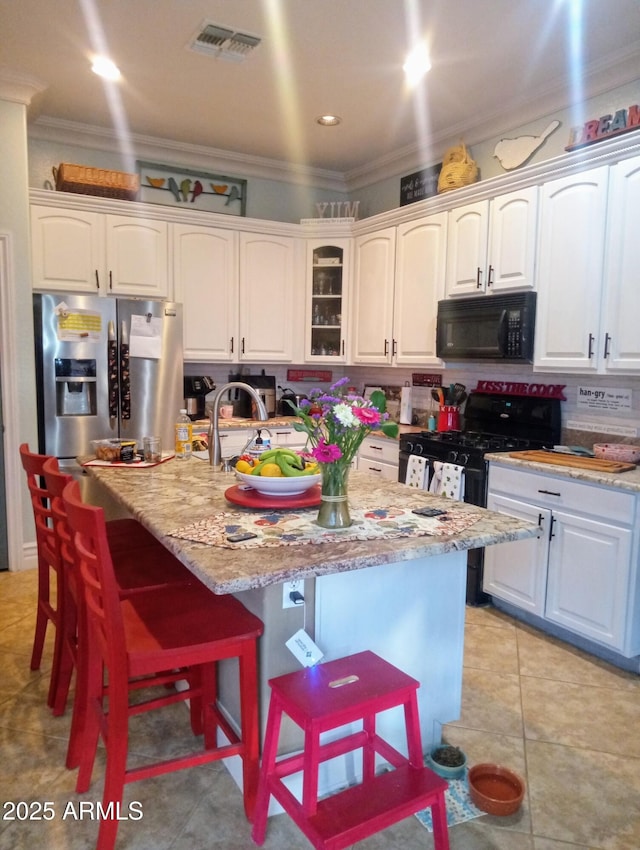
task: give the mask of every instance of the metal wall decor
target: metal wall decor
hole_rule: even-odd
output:
[[[140,186],[139,201],[174,206],[180,206],[212,212],[242,216],[246,215],[247,180],[233,177],[200,172],[183,168],[139,161],[137,165],[140,176]]]

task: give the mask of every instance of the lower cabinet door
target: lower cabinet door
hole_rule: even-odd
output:
[[[553,539],[550,547],[545,618],[577,633],[619,650],[624,650],[624,625],[627,620],[626,611],[633,530],[554,510]]]
[[[548,551],[548,532],[551,520],[551,511],[527,503],[489,492],[487,503],[488,509],[539,524],[541,531],[539,537],[503,543],[486,547],[485,551],[483,588],[486,593],[495,596],[538,616],[544,616]]]

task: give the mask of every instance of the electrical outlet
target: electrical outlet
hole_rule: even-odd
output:
[[[283,582],[283,594],[282,605],[283,609],[297,607],[302,608],[304,605],[304,598],[302,600],[296,603],[291,597],[292,593],[299,593],[303,598],[304,596],[304,580],[294,580],[294,581]]]

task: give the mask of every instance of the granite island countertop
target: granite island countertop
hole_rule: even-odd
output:
[[[640,467],[637,466],[631,470],[616,473],[604,472],[562,465],[562,456],[558,455],[558,463],[542,463],[511,456],[509,452],[499,453],[485,453],[485,460],[492,462],[498,462],[507,466],[515,468],[578,480],[587,483],[640,493]]]
[[[185,462],[172,459],[152,468],[87,467],[87,471],[105,486],[110,494],[144,525],[202,581],[214,592],[224,594],[259,588],[296,578],[301,579],[460,551],[506,541],[534,537],[538,531],[537,525],[505,515],[439,497],[361,472],[353,471],[350,476],[349,497],[351,507],[417,507],[425,504],[477,515],[477,520],[465,530],[449,535],[367,540],[355,540],[308,545],[232,549],[192,542],[168,536],[171,531],[225,511],[239,510],[225,499],[225,491],[237,483],[234,474],[215,472],[207,462],[193,458]]]

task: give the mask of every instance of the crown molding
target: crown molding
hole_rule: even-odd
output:
[[[376,182],[395,177],[437,163],[441,159],[443,151],[459,142],[462,137],[468,146],[485,142],[500,134],[548,117],[553,117],[553,113],[570,109],[571,105],[568,95],[569,81],[563,78],[558,84],[541,91],[537,90],[531,97],[510,102],[501,102],[498,109],[490,113],[483,113],[481,120],[474,124],[469,123],[470,116],[465,117],[464,122],[448,126],[438,133],[430,136],[427,143],[418,142],[344,173],[344,179],[350,192],[371,184],[374,176]],[[579,106],[585,110],[589,100],[638,80],[638,57],[640,53],[640,42],[636,42],[619,55],[593,62],[584,72],[581,80],[583,90]]]
[[[0,99],[28,106],[33,98],[45,89],[46,85],[36,78],[23,74],[15,72],[7,68],[0,68]]]
[[[161,162],[224,173],[241,172],[243,177],[252,177],[326,189],[331,191],[346,192],[346,184],[341,173],[218,149],[136,134],[130,134],[127,141],[135,156],[142,160]],[[114,130],[46,116],[41,116],[27,126],[29,138],[118,153],[122,153],[122,139]]]

